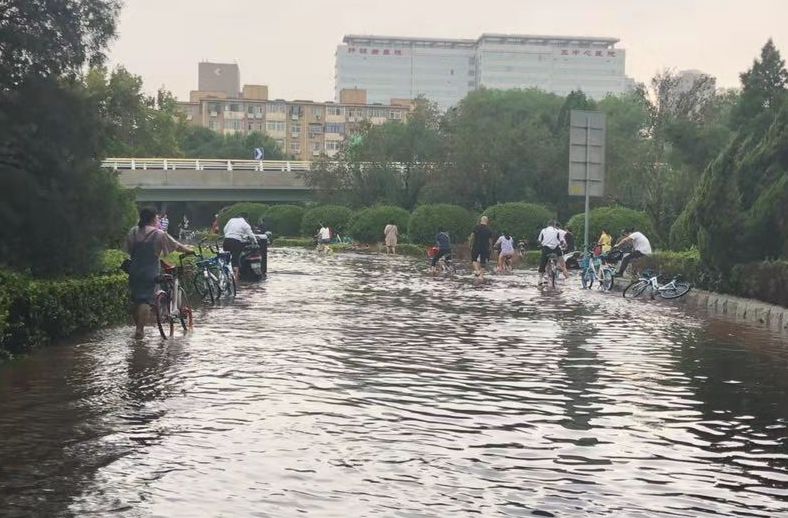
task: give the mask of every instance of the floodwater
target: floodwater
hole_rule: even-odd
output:
[[[491,277],[484,285],[474,285],[473,278],[431,279],[420,261],[405,258],[344,254],[318,258],[312,251],[274,250],[267,282],[242,290],[234,304],[199,310],[194,333],[164,343],[150,331],[145,341],[132,341],[130,327],[115,328],[44,350],[0,368],[0,516],[242,517],[603,516],[788,516],[788,348],[784,336],[686,311],[679,304],[624,301],[619,295],[579,291],[576,278],[561,291],[538,291],[533,272]]]

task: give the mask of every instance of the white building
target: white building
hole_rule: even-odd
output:
[[[356,88],[365,89],[370,103],[389,103],[391,99],[412,99],[420,95],[436,102],[444,109],[457,103],[469,92],[483,86],[489,88],[538,88],[561,95],[580,89],[590,97],[598,99],[630,90],[635,83],[625,75],[625,50],[614,46],[619,40],[610,38],[483,34],[479,39],[438,39],[347,35],[337,48],[335,77],[337,99],[342,89]]]

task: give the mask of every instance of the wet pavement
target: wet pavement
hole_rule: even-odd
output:
[[[163,343],[150,328],[146,340],[133,341],[130,326],[105,330],[0,367],[0,516],[263,516],[375,517],[460,516],[788,516],[788,345],[783,335],[687,311],[680,304],[625,301],[620,295],[581,291],[575,278],[560,290],[538,290],[534,271],[490,278],[479,286],[470,275],[432,279],[420,260],[376,255],[339,254],[323,257],[304,250],[273,250],[268,281],[242,289],[235,303],[198,310],[192,334]]]

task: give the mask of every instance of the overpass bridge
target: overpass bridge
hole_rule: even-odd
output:
[[[303,161],[278,161],[160,158],[108,158],[102,162],[102,167],[117,171],[120,185],[136,191],[137,202],[215,201],[228,202],[249,201],[270,202],[295,202],[309,200],[311,189],[304,183],[303,172],[310,170],[311,162]]]

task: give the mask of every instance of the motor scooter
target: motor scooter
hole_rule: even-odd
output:
[[[259,281],[267,276],[267,261],[268,249],[270,238],[270,232],[255,235],[255,241],[248,241],[241,252],[239,258],[239,273],[241,280],[254,281]]]

